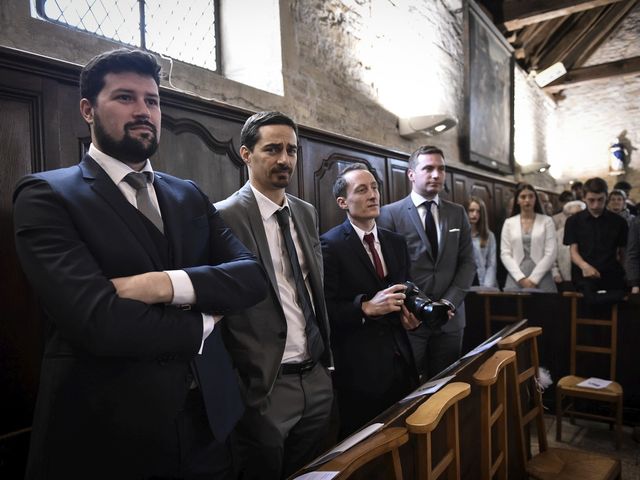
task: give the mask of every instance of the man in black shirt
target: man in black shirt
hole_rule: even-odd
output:
[[[578,289],[587,292],[595,292],[601,290],[623,290],[625,286],[624,279],[624,271],[621,262],[622,256],[627,240],[628,229],[626,221],[618,215],[605,209],[607,194],[607,184],[602,178],[596,177],[586,181],[584,185],[584,199],[587,209],[568,218],[566,223],[563,243],[570,246],[572,264],[572,277]]]

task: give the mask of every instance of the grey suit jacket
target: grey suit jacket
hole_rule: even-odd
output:
[[[412,201],[412,197],[408,196],[401,200],[383,207],[377,222],[379,226],[402,234],[406,240],[411,260],[411,267],[410,271],[412,279],[421,289],[435,300],[446,299],[456,307],[456,315],[443,327],[443,331],[454,331],[465,327],[464,298],[472,283],[476,271],[469,222],[464,208],[457,204],[440,199],[439,213],[441,233],[438,256],[434,259],[418,212]]]
[[[240,386],[248,406],[263,410],[267,405],[266,399],[270,393],[279,370],[285,346],[287,326],[278,291],[274,269],[260,212],[254,194],[248,183],[228,198],[215,204],[223,219],[241,241],[260,261],[267,273],[270,285],[267,298],[253,307],[235,314],[226,315],[222,324],[224,341],[240,378]],[[332,366],[329,339],[329,325],[324,296],[322,255],[318,233],[318,221],[316,209],[307,202],[287,194],[292,218],[298,231],[303,253],[310,266],[309,282],[311,287],[317,319],[326,350],[321,360],[326,367]]]

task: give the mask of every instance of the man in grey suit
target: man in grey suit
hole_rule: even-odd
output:
[[[465,324],[464,298],[473,280],[476,270],[473,254],[469,222],[464,207],[439,198],[439,194],[445,186],[445,162],[442,150],[434,146],[422,146],[409,157],[408,176],[412,184],[412,192],[405,198],[382,208],[378,222],[379,226],[402,234],[406,239],[411,259],[410,273],[413,281],[434,300],[439,300],[449,306],[449,320],[441,329],[433,330],[423,324],[408,334],[418,369],[423,379],[431,378],[459,358]]]
[[[322,256],[318,234],[317,212],[313,206],[285,192],[296,166],[298,147],[298,131],[294,121],[280,112],[259,112],[248,119],[242,129],[240,153],[249,170],[249,182],[230,197],[215,205],[223,218],[248,249],[258,257],[268,275],[270,286],[268,297],[255,306],[234,315],[228,315],[223,337],[240,379],[240,386],[248,408],[236,429],[234,444],[239,461],[239,472],[242,479],[276,479],[288,476],[315,457],[327,431],[333,398],[332,385],[328,370],[332,365],[329,343],[329,326],[323,290]]]

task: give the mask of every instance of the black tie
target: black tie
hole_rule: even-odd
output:
[[[431,200],[423,203],[426,208],[425,225],[425,232],[431,246],[433,260],[437,259],[438,253],[438,238],[436,226],[433,215],[432,216],[431,206],[436,202]]]
[[[163,222],[159,212],[152,203],[148,187],[147,173],[150,177],[150,172],[131,172],[125,176],[123,180],[136,190],[136,199],[137,209],[163,233],[164,233]]]
[[[297,251],[290,232],[289,211],[286,207],[276,211],[276,217],[283,236],[295,283],[298,302],[302,307],[305,320],[305,332],[307,337],[308,349],[309,353],[313,360],[318,361],[324,351],[324,344],[317,323],[309,294],[305,284],[303,274],[298,259]]]

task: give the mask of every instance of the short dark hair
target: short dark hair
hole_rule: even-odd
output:
[[[620,181],[615,184],[613,188],[617,190],[622,190],[626,192],[624,193],[630,192],[632,188],[632,186],[629,182],[625,181]]]
[[[608,192],[608,188],[607,184],[605,180],[599,177],[594,177],[589,179],[585,182],[583,187],[585,195],[590,192],[596,194],[605,193],[605,196]]]
[[[418,159],[421,155],[434,154],[439,154],[444,159],[445,157],[443,151],[439,148],[435,146],[429,145],[423,145],[413,152],[410,156],[408,160],[408,168],[414,170],[417,164]]]
[[[613,196],[618,196],[622,197],[626,202],[627,196],[623,189],[613,189],[609,194],[609,199]]]
[[[296,135],[296,139],[298,139],[298,129],[296,123],[288,116],[282,112],[274,111],[263,111],[255,114],[248,118],[242,128],[240,138],[240,144],[252,152],[256,144],[260,139],[259,129],[263,126],[270,125],[286,125],[291,127],[294,131]]]
[[[558,198],[560,202],[565,203],[566,203],[575,199],[574,193],[572,191],[566,190],[562,192],[561,192]]]
[[[92,105],[95,104],[97,96],[104,87],[105,83],[104,77],[110,73],[115,73],[132,72],[144,76],[152,77],[156,84],[160,86],[160,77],[161,67],[155,55],[143,50],[131,50],[123,48],[102,53],[92,58],[85,66],[82,70],[80,76],[80,88],[81,98],[86,98]]]
[[[345,177],[346,174],[352,171],[363,170],[369,171],[373,176],[373,172],[362,163],[353,163],[344,168],[339,174],[334,183],[332,190],[333,194],[336,199],[339,197],[346,197],[346,194],[348,183]]]
[[[521,182],[517,184],[516,189],[514,196],[514,200],[512,209],[511,216],[520,215],[521,209],[517,201],[519,195],[522,191],[527,190],[532,191],[535,197],[534,212],[541,214],[544,214],[541,205],[537,192],[531,184]]]

